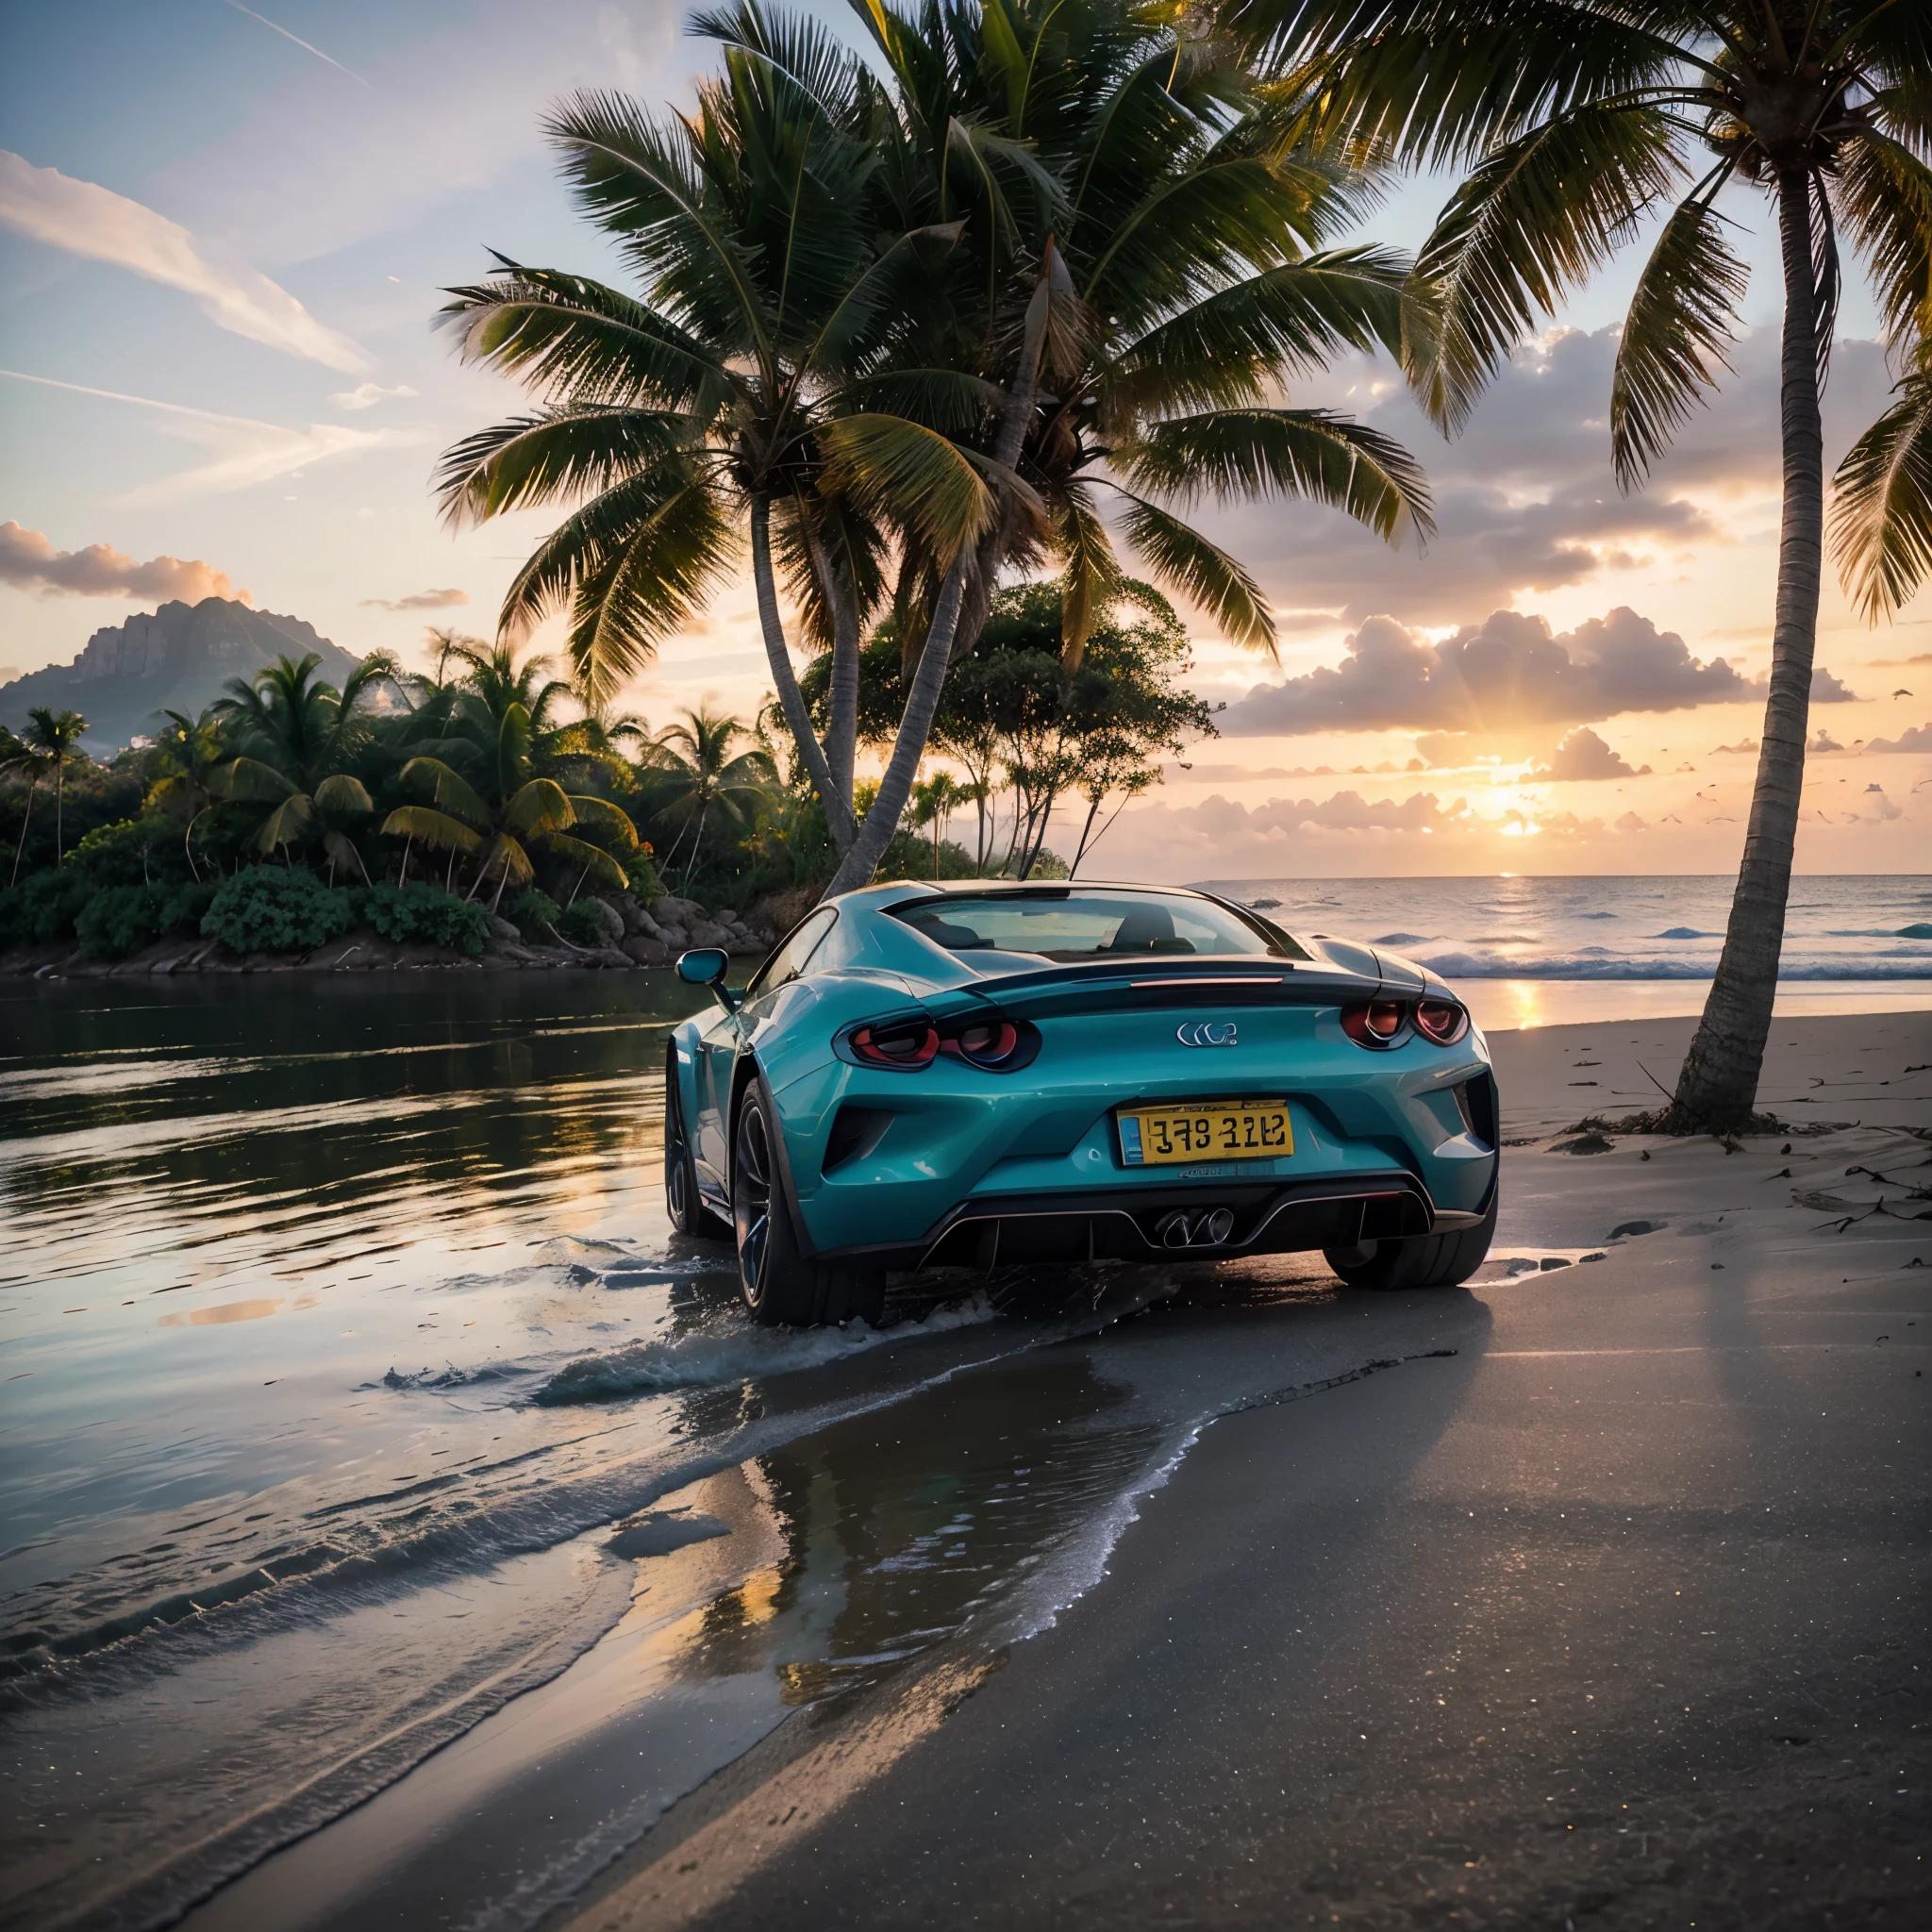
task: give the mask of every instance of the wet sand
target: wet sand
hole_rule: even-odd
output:
[[[961,1643],[847,1707],[801,1714],[690,1797],[551,1925],[582,1932],[668,1926],[1007,1924],[1923,1925],[1932,1911],[1925,1627],[1932,1553],[1927,1504],[1926,1343],[1932,1329],[1931,1195],[1932,1071],[1932,1025],[1915,1016],[1803,1020],[1778,1029],[1760,1099],[1789,1120],[1859,1123],[1727,1152],[1715,1141],[1616,1141],[1606,1153],[1550,1151],[1579,1116],[1643,1106],[1641,1062],[1668,1080],[1691,1023],[1551,1029],[1497,1039],[1510,1148],[1500,1257],[1576,1258],[1452,1297],[1488,1319],[1459,1324],[1458,1350],[1220,1420],[1141,1507],[1097,1584],[1040,1634],[992,1649]],[[1363,1318],[1396,1323],[1422,1298],[1396,1296]]]

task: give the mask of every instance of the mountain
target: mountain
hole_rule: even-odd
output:
[[[262,611],[212,595],[193,606],[176,601],[95,632],[71,665],[47,667],[0,686],[0,722],[21,730],[31,707],[78,710],[89,723],[83,743],[97,755],[124,747],[134,736],[154,731],[157,712],[171,708],[192,717],[218,697],[229,677],[250,678],[278,657],[320,656],[322,678],[339,686],[358,660],[297,618]]]

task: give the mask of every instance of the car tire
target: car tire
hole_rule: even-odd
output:
[[[749,1315],[762,1325],[809,1326],[862,1318],[876,1327],[884,1310],[884,1272],[819,1261],[801,1253],[777,1147],[778,1124],[775,1108],[761,1081],[754,1081],[741,1103],[733,1141],[732,1196],[741,1295]]]
[[[705,1206],[698,1183],[694,1159],[684,1125],[680,1091],[675,1053],[667,1058],[664,1108],[664,1173],[667,1213],[675,1230],[681,1235],[714,1241],[731,1241],[734,1229]]]
[[[1494,1237],[1498,1207],[1494,1196],[1482,1221],[1474,1226],[1436,1235],[1363,1242],[1354,1247],[1324,1250],[1324,1258],[1340,1278],[1349,1286],[1382,1291],[1442,1289],[1459,1286],[1481,1266]]]

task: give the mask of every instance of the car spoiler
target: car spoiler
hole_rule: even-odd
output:
[[[1331,1007],[1372,999],[1383,989],[1381,977],[1351,973],[1324,962],[1237,956],[1233,958],[1175,959],[1150,958],[1128,964],[1084,962],[988,976],[942,994],[930,994],[921,1003],[935,1016],[989,1004],[1014,1017],[1035,1018],[1061,1013],[1193,1007]]]

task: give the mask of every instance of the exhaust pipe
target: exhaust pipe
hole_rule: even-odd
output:
[[[1183,1209],[1172,1210],[1157,1224],[1154,1232],[1160,1244],[1171,1249],[1197,1246],[1221,1246],[1228,1241],[1234,1224],[1234,1216],[1231,1210],[1222,1208],[1209,1210],[1198,1210],[1191,1214]]]

